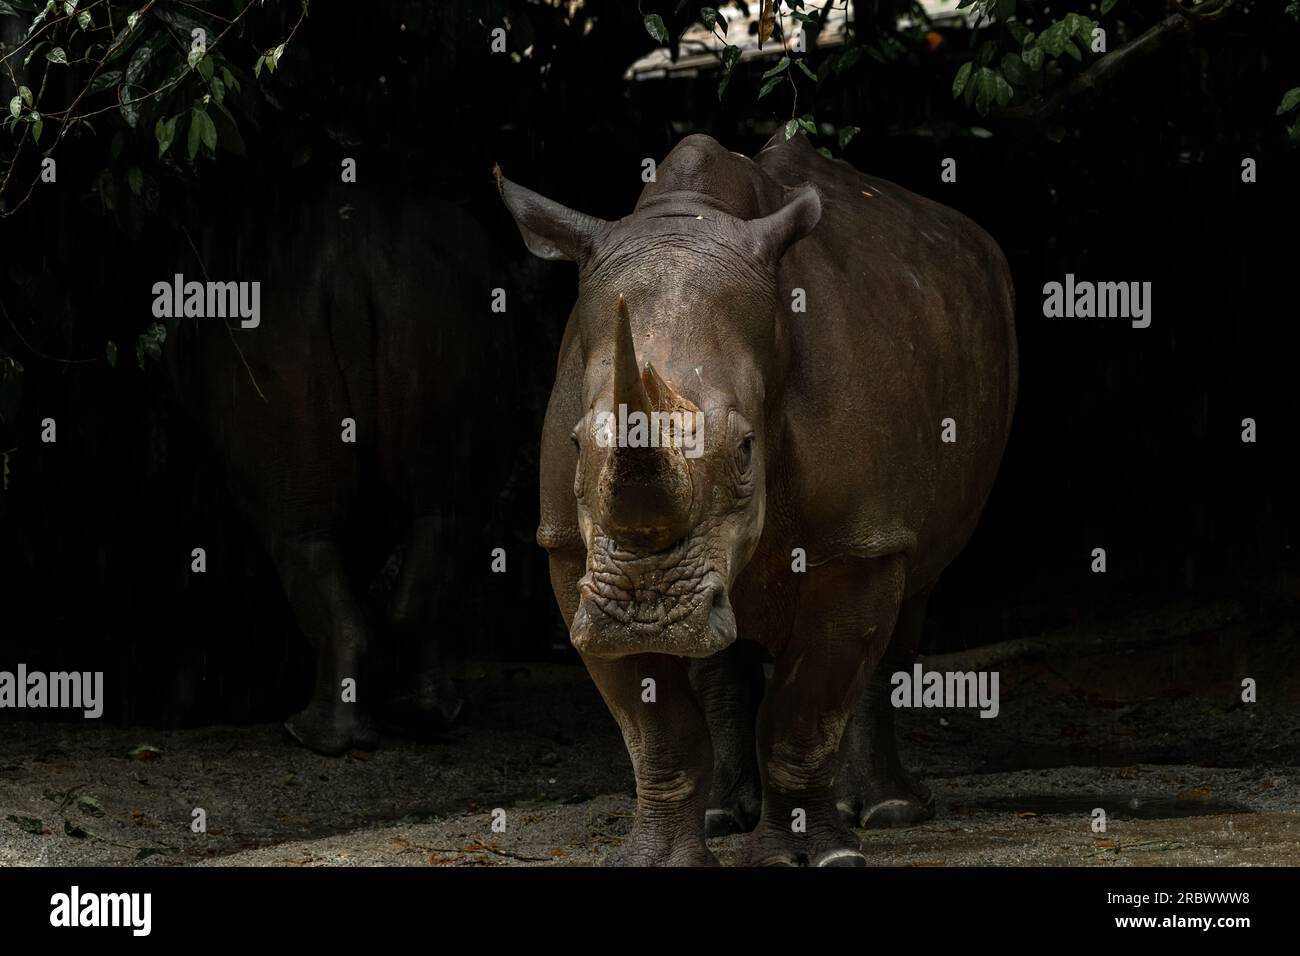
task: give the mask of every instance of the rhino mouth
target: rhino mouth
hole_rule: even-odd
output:
[[[571,627],[571,642],[585,655],[610,659],[638,653],[659,653],[690,657],[707,657],[727,647],[737,638],[736,623],[727,593],[725,565],[703,536],[691,535],[662,552],[646,553],[627,549],[597,530],[588,551],[587,572],[578,583],[580,602]]]

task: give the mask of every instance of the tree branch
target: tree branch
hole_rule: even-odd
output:
[[[996,111],[993,117],[1000,121],[1045,125],[1062,111],[1067,102],[1110,83],[1134,62],[1150,55],[1165,46],[1172,37],[1189,32],[1193,23],[1206,22],[1222,17],[1235,0],[1206,0],[1195,7],[1185,7],[1182,0],[1172,0],[1177,12],[1170,14],[1133,40],[1097,61],[1057,89],[1018,106]]]

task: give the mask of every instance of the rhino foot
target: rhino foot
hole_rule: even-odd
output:
[[[837,815],[829,811],[823,814],[820,824],[810,820],[807,832],[794,832],[787,820],[772,824],[761,822],[751,836],[748,851],[748,866],[788,866],[805,867],[850,866],[861,867],[867,865],[867,859],[861,851],[859,841],[849,829],[840,822]]]
[[[414,725],[428,730],[441,731],[450,728],[460,715],[464,705],[464,700],[454,683],[442,670],[434,668],[421,672],[410,689],[393,697],[389,703],[394,718],[401,723]]]
[[[327,756],[336,756],[355,750],[369,751],[378,748],[379,736],[370,717],[356,712],[355,705],[348,705],[340,709],[314,702],[306,708],[288,719],[284,725],[285,730],[296,742],[317,753]]]
[[[602,866],[621,867],[653,866],[658,867],[677,867],[720,866],[719,862],[713,854],[703,843],[683,844],[666,850],[645,844],[630,837],[623,845],[610,852],[602,862]]]
[[[761,812],[761,795],[755,785],[752,791],[717,801],[706,811],[705,822],[705,837],[711,838],[749,832],[753,830],[759,819]]]
[[[841,818],[847,825],[870,829],[904,828],[914,826],[933,818],[935,811],[935,800],[928,786],[912,777],[899,765],[890,774],[871,774],[855,791],[841,792],[836,806]]]

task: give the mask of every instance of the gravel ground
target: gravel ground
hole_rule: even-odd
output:
[[[0,752],[0,865],[578,865],[598,863],[626,835],[634,805],[632,776],[618,732],[581,667],[497,667],[493,677],[474,687],[466,725],[440,737],[421,740],[389,733],[381,750],[329,759],[295,748],[275,726],[216,727],[168,732],[67,723],[6,722]],[[878,865],[1300,865],[1300,646],[1293,624],[1283,623],[1261,639],[1257,622],[1219,621],[1205,632],[1167,643],[1042,662],[1030,657],[1001,662],[1001,714],[989,721],[972,712],[899,711],[905,759],[936,792],[937,818],[910,830],[860,832],[868,858]],[[729,837],[711,843],[722,863],[737,863],[745,838]],[[1260,701],[1240,703],[1241,675],[1258,675]],[[1093,832],[1090,813],[1098,806],[1107,812],[1106,832]],[[195,807],[206,812],[207,833],[190,832]],[[506,810],[506,832],[492,832],[492,810]]]

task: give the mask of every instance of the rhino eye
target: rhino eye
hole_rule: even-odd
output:
[[[738,462],[740,470],[744,474],[751,467],[755,435],[751,432],[743,437],[738,449]]]

